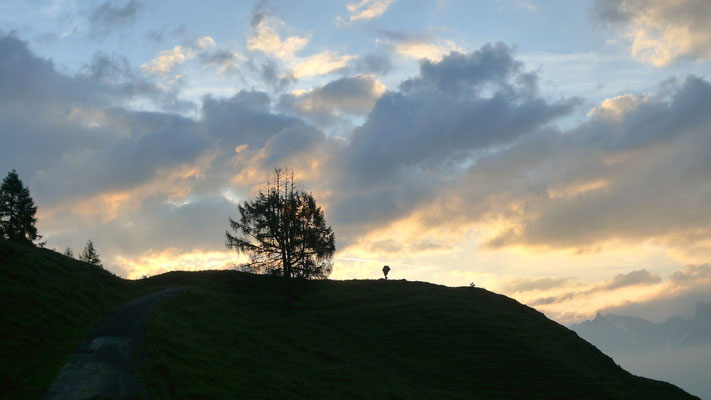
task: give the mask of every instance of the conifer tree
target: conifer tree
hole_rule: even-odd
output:
[[[37,232],[35,225],[36,221],[35,215],[37,208],[33,200],[30,196],[29,189],[24,186],[15,170],[12,170],[4,179],[0,187],[0,236],[7,239],[17,241],[32,242],[42,237]]]
[[[335,251],[335,239],[331,227],[326,225],[323,211],[316,203],[311,194],[296,188],[292,172],[276,169],[265,190],[260,191],[254,201],[245,201],[238,205],[239,220],[229,219],[230,226],[236,235],[226,232],[226,246],[248,255],[251,261],[249,267],[257,271],[280,274],[286,277],[317,278],[326,278],[332,270],[332,257]]]
[[[74,258],[74,254],[71,248],[69,247],[67,247],[64,252],[63,254],[68,257],[70,258]]]
[[[79,260],[85,262],[98,266],[102,266],[102,264],[98,254],[95,249],[93,243],[91,239],[89,239],[86,244],[82,253],[79,257]]]

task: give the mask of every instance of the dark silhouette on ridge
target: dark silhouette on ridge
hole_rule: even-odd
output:
[[[101,259],[100,261],[99,255],[96,250],[91,239],[89,239],[86,244],[82,254],[80,254],[78,260],[86,262],[98,266],[102,266]]]
[[[387,276],[390,270],[390,267],[387,265],[385,265],[382,270],[382,271],[384,275],[384,279],[386,280],[388,279]]]
[[[0,237],[15,241],[33,242],[43,237],[37,234],[35,213],[38,209],[30,195],[28,188],[24,186],[16,171],[12,170],[4,179],[0,187]],[[40,247],[44,244],[40,242]]]
[[[276,168],[272,177],[266,184],[265,190],[260,190],[256,199],[238,204],[239,220],[229,219],[231,229],[237,233],[233,236],[228,230],[226,234],[226,247],[250,256],[250,267],[256,271],[282,275],[286,277],[317,278],[326,278],[332,271],[332,257],[335,251],[335,238],[331,227],[326,225],[324,214],[321,208],[317,206],[312,194],[296,188],[293,171]]]

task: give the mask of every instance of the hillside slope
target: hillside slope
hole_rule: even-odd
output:
[[[139,281],[124,281],[95,266],[73,260],[52,251],[0,240],[0,398],[32,398],[47,388],[74,349],[103,318],[124,301],[169,285],[187,288],[159,306],[148,328],[142,373],[150,398],[530,398],[694,398],[670,384],[632,376],[573,332],[509,298],[476,288],[450,288],[418,282],[392,281],[286,281],[277,277],[250,275],[233,271],[174,272]]]
[[[39,392],[47,388],[74,349],[100,320],[117,306],[140,292],[140,285],[120,279],[99,267],[72,259],[47,249],[40,249],[30,245],[14,243],[0,239],[0,398],[12,398],[23,399],[36,397]]]
[[[162,304],[155,315],[147,336],[148,353],[144,373],[149,394],[156,398],[232,398],[237,394],[247,398],[632,398],[660,399],[694,398],[673,385],[634,376],[621,369],[612,360],[568,329],[548,319],[544,315],[509,298],[477,288],[450,288],[419,282],[391,281],[328,281],[286,282],[276,277],[248,275],[231,271],[195,273],[171,273],[154,279],[184,284],[192,284],[192,288]]]

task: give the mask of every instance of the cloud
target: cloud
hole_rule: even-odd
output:
[[[226,63],[233,62],[235,56],[233,53],[231,58],[225,56],[230,53],[220,52],[209,54],[204,51],[217,46],[213,38],[209,36],[198,37],[184,45],[175,45],[172,49],[160,51],[150,62],[141,65],[142,69],[150,73],[161,75],[165,77],[173,72],[175,68],[200,54],[202,62],[209,62],[220,59],[223,65]]]
[[[309,57],[306,59],[297,63],[293,69],[293,76],[298,79],[304,77],[323,75],[343,70],[347,67],[349,61],[357,59],[358,55],[339,55],[336,53],[327,50]]]
[[[267,60],[258,68],[256,68],[264,81],[273,87],[277,91],[281,91],[298,80],[291,72],[280,74],[278,73],[279,67],[273,60]]]
[[[387,11],[387,9],[397,0],[362,0],[357,3],[351,3],[346,5],[349,14],[347,22],[352,22],[368,20],[379,17]],[[346,22],[340,17],[336,20],[339,22]]]
[[[368,54],[359,57],[355,66],[356,71],[363,73],[370,74],[387,75],[393,68],[392,62],[388,56],[383,54]]]
[[[170,100],[171,96],[139,76],[123,58],[98,53],[91,64],[84,66],[81,73],[71,76],[58,72],[51,61],[35,56],[28,48],[26,43],[11,35],[0,37],[0,116],[0,131],[4,145],[0,147],[0,157],[8,168],[15,168],[33,176],[37,171],[48,169],[58,161],[64,152],[83,147],[93,148],[114,139],[114,135],[122,135],[120,130],[105,130],[102,125],[106,116],[103,109],[117,106],[126,101],[138,98],[159,101]],[[32,149],[25,152],[17,149]]]
[[[116,5],[115,2],[109,0],[102,3],[95,7],[91,12],[89,16],[90,30],[90,36],[94,39],[100,39],[108,35],[112,30],[125,27],[133,23],[139,13],[143,8],[143,4],[135,0],[131,0],[121,5]]]
[[[682,0],[678,1],[652,0],[597,0],[593,9],[594,14],[602,21],[623,28],[625,37],[631,42],[631,55],[641,60],[659,67],[664,67],[684,59],[703,61],[711,59],[711,27],[707,21],[707,16],[711,14],[711,3],[703,0]]]
[[[38,57],[28,50],[26,43],[13,36],[2,36],[0,40],[0,134],[3,144],[0,148],[0,168],[4,170],[17,169],[26,183],[30,185],[33,196],[40,207],[42,230],[54,241],[59,240],[79,246],[93,233],[120,249],[131,251],[127,241],[132,235],[113,236],[107,224],[120,220],[124,230],[130,231],[129,226],[143,227],[151,202],[178,199],[188,194],[196,179],[215,156],[217,140],[209,134],[203,124],[167,112],[139,112],[126,109],[123,104],[139,95],[158,100],[164,94],[154,86],[145,87],[135,79],[135,73],[122,58],[99,54],[74,77],[57,71],[52,62]],[[143,242],[144,249],[156,244],[155,239]],[[117,254],[109,251],[107,257]]]
[[[653,284],[661,282],[661,277],[653,274],[646,270],[637,270],[624,274],[620,274],[613,277],[611,281],[604,285],[601,289],[608,290],[613,290],[625,287],[637,285]]]
[[[465,50],[460,47],[454,42],[450,40],[438,39],[429,34],[416,34],[399,31],[379,30],[379,33],[387,38],[386,43],[390,44],[393,48],[394,53],[406,57],[422,60],[422,59],[437,62],[441,60],[445,55],[454,52],[464,52]]]
[[[576,102],[568,101],[550,104],[535,96],[535,83],[528,82],[534,75],[523,73],[521,63],[513,59],[509,48],[502,44],[485,46],[469,54],[453,53],[437,63],[425,61],[420,67],[420,76],[403,81],[398,92],[387,92],[380,97],[364,125],[356,129],[351,137],[347,162],[352,163],[358,175],[387,177],[398,167],[436,165],[446,161],[463,160],[474,151],[509,142],[522,134],[534,131],[556,118],[569,112]],[[492,89],[492,95],[481,96],[483,88]]]
[[[505,284],[502,288],[503,291],[507,293],[526,292],[538,290],[542,290],[543,291],[566,286],[571,280],[568,278],[537,278],[533,279],[525,278],[517,278]]]
[[[662,281],[661,277],[643,269],[617,275],[605,282],[596,285],[584,291],[570,292],[554,296],[543,297],[533,300],[527,303],[532,306],[543,306],[562,302],[566,302],[581,297],[587,297],[624,288],[639,286],[646,286],[658,284]],[[522,282],[522,287],[526,289],[530,287],[538,288],[551,288],[555,286],[559,283],[554,280],[539,280],[536,282]],[[518,286],[514,284],[514,287],[518,288]],[[550,285],[554,283],[555,281],[556,285]],[[537,283],[540,287],[536,287]]]
[[[301,127],[306,124],[299,119],[283,115],[273,114],[270,110],[271,100],[265,92],[242,91],[229,99],[218,99],[208,96],[203,99],[202,111],[204,123],[210,134],[214,136],[220,144],[231,151],[237,146],[245,144],[252,148],[263,148],[269,138],[284,130],[291,128]]]
[[[178,65],[182,64],[187,60],[193,57],[193,54],[191,50],[179,45],[175,45],[172,49],[159,52],[149,63],[142,65],[143,69],[151,73],[164,75],[170,73]]]
[[[237,72],[237,62],[244,59],[239,53],[235,52],[217,49],[219,50],[210,53],[204,52],[198,56],[201,63],[208,66],[216,67],[221,74],[226,75],[230,75]]]
[[[598,311],[605,314],[610,313],[620,315],[633,315],[653,321],[661,322],[668,318],[675,316],[687,316],[691,317],[696,305],[701,302],[708,302],[711,298],[711,266],[707,264],[687,265],[684,269],[672,273],[655,296],[638,301],[630,301],[620,304],[605,307]]]
[[[277,58],[281,60],[289,60],[293,58],[295,54],[306,46],[309,41],[309,37],[289,36],[284,39],[277,32],[276,27],[284,25],[283,22],[274,18],[267,18],[264,14],[256,13],[257,17],[252,18],[253,24],[252,28],[253,32],[247,41],[247,46],[250,51],[259,51]]]
[[[372,75],[358,75],[351,77],[345,77],[330,82],[323,86],[314,88],[302,93],[282,95],[279,100],[279,105],[281,109],[301,115],[320,123],[326,123],[336,120],[344,114],[357,115],[364,115],[369,112],[378,97],[384,93],[386,87]]]
[[[688,76],[681,85],[674,85],[670,95],[623,96],[605,101],[592,112],[589,120],[565,133],[548,132],[536,137],[529,137],[504,151],[481,160],[471,170],[469,180],[477,183],[479,190],[498,187],[500,179],[509,182],[509,186],[489,192],[489,196],[515,204],[526,204],[517,217],[510,218],[512,228],[501,233],[488,244],[494,248],[518,244],[559,248],[588,246],[613,240],[640,241],[653,238],[662,243],[682,249],[692,241],[700,245],[711,239],[711,232],[708,228],[711,218],[707,189],[711,184],[705,172],[710,166],[706,153],[711,146],[711,142],[705,132],[711,117],[705,110],[711,102],[711,85],[700,77]]]
[[[531,135],[561,116],[570,112],[577,103],[575,99],[549,103],[537,96],[535,74],[524,71],[521,63],[512,57],[510,49],[502,44],[483,46],[480,50],[467,54],[452,53],[440,62],[421,63],[420,74],[403,82],[397,90],[387,91],[378,98],[364,123],[347,136],[346,142],[337,146],[336,165],[330,168],[333,183],[329,212],[339,229],[341,243],[348,243],[366,232],[412,216],[439,199],[447,202],[449,189],[460,186],[462,169],[474,159],[500,146],[508,145],[522,135]],[[459,221],[462,215],[450,214],[445,217],[440,215],[431,226],[436,227],[446,221]]]
[[[704,263],[711,254],[710,155],[711,83],[696,76],[666,83],[655,93],[622,93],[597,105],[582,122],[560,129],[555,123],[581,105],[578,99],[547,100],[539,93],[537,73],[528,71],[505,44],[489,44],[469,53],[452,52],[438,61],[424,60],[416,75],[384,91],[373,75],[349,75],[306,91],[275,98],[262,91],[244,90],[231,97],[204,96],[198,117],[185,118],[171,111],[140,112],[127,106],[137,97],[152,100],[159,110],[170,100],[167,93],[117,55],[99,54],[75,76],[60,72],[51,61],[37,56],[16,36],[2,36],[0,48],[0,170],[17,169],[40,205],[40,228],[53,245],[83,244],[88,235],[109,243],[106,257],[139,257],[151,249],[159,254],[170,246],[191,252],[191,237],[202,251],[221,251],[222,240],[195,238],[196,233],[178,226],[185,221],[206,221],[200,232],[223,232],[227,215],[228,203],[250,197],[274,166],[292,165],[305,186],[314,192],[338,234],[339,248],[400,249],[400,253],[448,252],[448,237],[467,237],[469,247],[485,243],[482,253],[505,247],[555,249],[571,252],[617,245],[655,245],[686,263]],[[511,283],[513,291],[528,288],[552,307],[559,297],[572,292],[572,302],[587,297],[577,294],[600,284],[599,294],[649,291],[665,285],[651,269],[634,271],[594,285],[548,281]],[[361,125],[341,136],[325,135],[314,120],[345,115],[363,120]],[[208,41],[189,42],[197,62],[219,50]],[[169,227],[175,246],[157,238],[162,227]],[[394,225],[407,227],[408,236],[390,234]],[[543,294],[544,286],[556,283],[563,285]],[[142,220],[151,221],[152,228],[139,228]]]
[[[463,49],[458,46],[452,40],[441,40],[434,43],[410,41],[406,42],[400,42],[395,44],[395,52],[400,55],[416,59],[423,59],[435,61],[441,60],[444,55],[456,51],[463,51]]]
[[[34,191],[42,200],[64,201],[66,197],[79,198],[91,196],[104,191],[122,190],[139,185],[153,179],[160,169],[171,169],[184,164],[191,164],[212,145],[212,141],[207,138],[191,120],[161,113],[145,113],[110,111],[106,110],[100,128],[104,135],[122,124],[130,126],[129,136],[123,136],[119,133],[114,134],[115,139],[99,144],[98,148],[83,148],[65,152],[53,167],[36,175],[33,183],[38,189]],[[73,179],[68,183],[61,178],[69,175]]]

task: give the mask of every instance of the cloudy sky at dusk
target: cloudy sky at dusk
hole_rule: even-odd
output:
[[[391,265],[390,279],[422,280],[452,286],[476,285],[514,297],[564,324],[592,316],[598,310],[637,315],[654,320],[692,313],[695,301],[711,301],[711,29],[711,2],[703,0],[492,1],[412,0],[210,2],[133,0],[129,1],[3,0],[0,4],[0,174],[16,169],[38,206],[38,229],[51,248],[80,250],[91,237],[107,268],[123,277],[136,278],[175,269],[224,268],[243,260],[223,246],[228,217],[237,215],[235,203],[250,198],[276,166],[289,166],[322,207],[337,236],[332,279],[379,278],[383,264]]]

